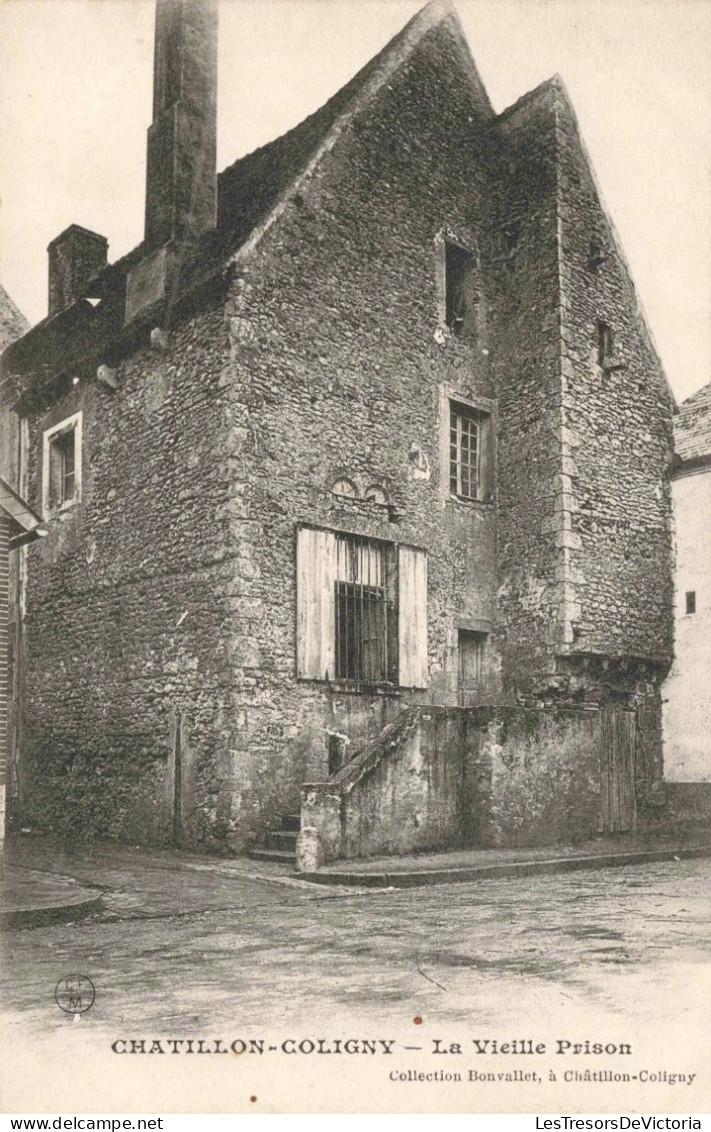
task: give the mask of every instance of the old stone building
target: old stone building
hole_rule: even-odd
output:
[[[106,238],[73,224],[49,246],[49,316],[3,355],[3,382],[27,428],[27,495],[52,536],[29,549],[23,639],[23,698],[14,807],[16,820],[35,829],[243,850],[303,802],[305,840],[319,856],[442,845],[543,842],[633,826],[661,772],[660,684],[671,661],[670,469],[673,402],[614,232],[606,216],[565,88],[555,77],[495,115],[451,6],[430,3],[344,88],[300,126],[215,175],[216,13],[205,0],[158,0],[144,239],[127,257],[108,265]]]

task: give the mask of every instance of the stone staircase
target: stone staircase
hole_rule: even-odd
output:
[[[300,827],[300,813],[283,816],[280,820],[280,824],[267,832],[265,839],[265,844],[263,848],[253,849],[249,854],[252,859],[296,866],[296,841]]]

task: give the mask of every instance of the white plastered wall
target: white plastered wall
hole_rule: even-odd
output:
[[[672,491],[676,537],[675,608],[675,660],[664,689],[664,755],[666,780],[672,782],[711,782],[711,467],[674,479]],[[697,612],[686,614],[686,594],[694,592]]]

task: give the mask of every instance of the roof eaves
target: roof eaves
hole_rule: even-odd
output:
[[[19,535],[28,535],[41,525],[41,519],[5,480],[0,477],[0,508],[11,520]]]

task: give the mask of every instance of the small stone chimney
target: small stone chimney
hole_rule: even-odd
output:
[[[48,245],[49,273],[49,293],[48,314],[52,315],[70,306],[84,294],[92,278],[100,272],[107,264],[108,241],[105,237],[77,225],[71,225]]]
[[[198,236],[214,227],[216,222],[216,118],[217,70],[217,10],[214,0],[157,0],[155,29],[153,121],[148,131],[145,230],[146,253],[150,253],[171,241],[176,243]]]

